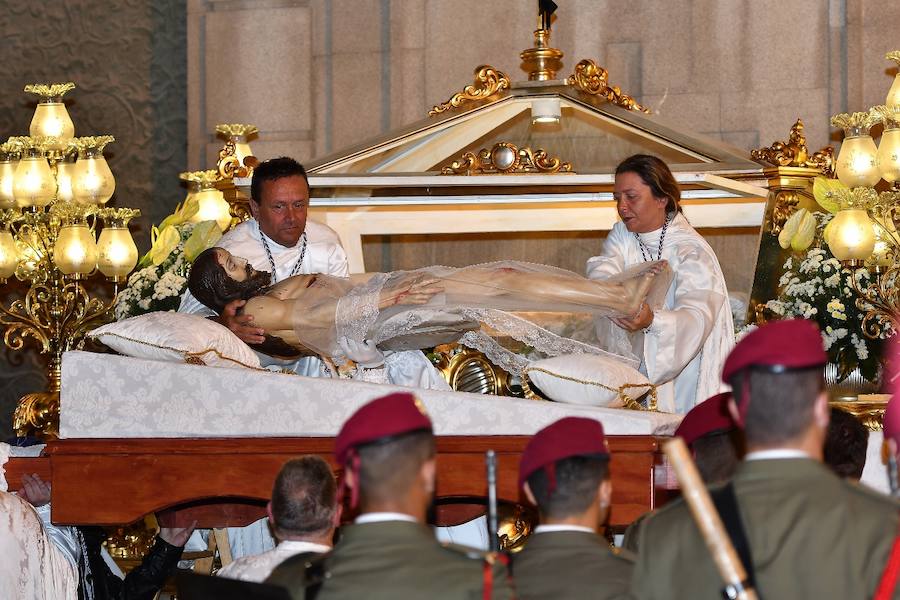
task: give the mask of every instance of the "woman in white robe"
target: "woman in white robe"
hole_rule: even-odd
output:
[[[587,260],[587,276],[592,279],[606,279],[645,261],[667,260],[674,276],[662,303],[647,302],[631,319],[602,319],[598,328],[609,327],[615,333],[627,335],[632,349],[641,360],[641,369],[657,387],[659,410],[684,414],[698,403],[728,387],[721,383],[721,366],[734,344],[734,330],[725,281],[719,263],[711,247],[689,224],[680,209],[680,192],[676,181],[663,161],[653,156],[635,155],[622,162],[616,169],[614,196],[621,221],[616,223],[605,241],[600,255]]]

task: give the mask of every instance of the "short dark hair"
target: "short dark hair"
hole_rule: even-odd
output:
[[[193,296],[199,301],[216,312],[221,313],[225,305],[236,299],[247,299],[261,293],[263,289],[268,286],[248,281],[240,282],[229,277],[224,268],[219,264],[217,255],[219,249],[214,246],[203,251],[193,262],[188,278],[188,288]]]
[[[434,434],[429,430],[422,430],[390,437],[360,446],[358,450],[360,464],[359,473],[359,489],[360,499],[363,506],[373,503],[381,503],[407,491],[414,483],[423,464],[436,455]]]
[[[679,186],[667,164],[658,157],[644,154],[636,154],[625,159],[616,167],[615,175],[628,172],[636,173],[646,185],[650,188],[653,195],[658,198],[667,198],[666,212],[681,212],[681,206],[680,202],[681,196]]]
[[[597,491],[601,483],[609,477],[609,456],[602,454],[569,457],[555,462],[555,488],[550,492],[549,480],[545,469],[539,469],[530,475],[527,481],[541,514],[552,519],[560,519],[580,514],[587,510],[596,499]]]
[[[288,461],[282,467],[274,483],[271,501],[272,515],[276,531],[282,538],[288,535],[297,536],[305,536],[327,531],[332,527],[336,508],[336,486],[334,474],[328,463],[319,456],[306,455]]]
[[[713,484],[724,483],[731,479],[745,452],[742,433],[735,427],[734,429],[714,431],[698,438],[691,445],[694,455],[695,463],[703,481],[708,485]]]
[[[841,477],[859,480],[863,472],[866,460],[869,432],[867,428],[854,416],[850,413],[832,406],[824,448],[824,461],[835,473]]]
[[[816,367],[775,373],[762,369],[747,368],[737,373],[729,380],[736,403],[740,405],[743,400],[745,380],[749,378],[750,397],[744,424],[745,435],[748,446],[781,443],[792,439],[806,430],[812,422],[815,401],[824,388],[823,367]]]
[[[298,162],[292,158],[288,157],[280,157],[267,160],[260,163],[254,170],[251,181],[251,199],[258,204],[261,200],[262,184],[268,181],[272,181],[287,177],[298,176],[302,176],[308,185],[308,177],[305,168]]]

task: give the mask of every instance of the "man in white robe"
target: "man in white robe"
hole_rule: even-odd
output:
[[[246,259],[253,268],[272,273],[272,284],[294,275],[318,273],[347,278],[349,272],[347,257],[337,234],[327,226],[307,219],[309,189],[305,171],[301,165],[292,159],[284,157],[263,162],[254,173],[250,204],[252,219],[237,225],[220,239],[216,245]],[[422,352],[400,352],[386,357],[378,355],[373,362],[370,356],[349,356],[360,365],[356,378],[378,383],[386,383],[431,389],[450,389]],[[247,344],[263,343],[263,330],[253,326],[251,316],[235,314],[244,301],[231,302],[220,316],[198,301],[189,291],[185,291],[178,311],[216,318]],[[295,361],[278,359],[258,352],[262,366],[291,370],[302,376],[337,376],[316,357],[305,357]]]
[[[734,344],[734,329],[724,277],[714,252],[679,211],[667,224],[660,257],[668,261],[675,277],[660,308],[653,307],[653,319],[648,328],[631,333],[632,348],[641,360],[641,369],[657,387],[659,411],[685,413],[701,401],[727,389],[721,382],[721,367]],[[587,261],[587,277],[598,280],[618,274],[624,269],[646,259],[641,244],[654,250],[659,247],[662,228],[636,235],[628,230],[623,222],[617,222],[605,241],[601,254]]]

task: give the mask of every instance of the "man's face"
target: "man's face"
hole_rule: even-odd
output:
[[[303,176],[291,176],[263,182],[260,191],[261,198],[250,200],[251,215],[258,221],[260,228],[264,234],[282,246],[291,247],[296,245],[305,228],[309,201],[309,189]]]

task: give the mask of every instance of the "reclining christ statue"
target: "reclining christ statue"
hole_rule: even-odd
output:
[[[482,351],[497,364],[511,372],[520,372],[528,362],[502,347],[497,338],[513,338],[548,356],[576,353],[608,354],[600,346],[557,335],[514,312],[528,311],[588,313],[596,317],[626,317],[636,314],[646,300],[661,299],[669,284],[670,274],[666,261],[646,262],[610,280],[590,280],[574,273],[549,266],[511,261],[498,262],[458,268],[430,267],[408,271],[354,275],[347,279],[320,274],[296,275],[270,286],[270,273],[253,269],[245,260],[215,246],[197,256],[188,279],[189,290],[199,300],[217,312],[234,299],[244,299],[243,313],[253,316],[253,324],[297,350],[314,353],[339,364],[347,358],[356,360],[348,349],[410,350],[428,348],[455,341]]]

